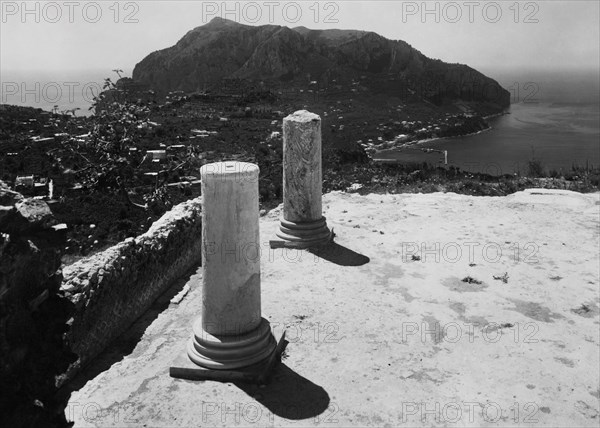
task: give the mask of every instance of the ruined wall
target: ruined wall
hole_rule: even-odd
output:
[[[0,427],[67,427],[64,411],[66,400],[57,399],[55,377],[61,374],[75,358],[66,345],[64,338],[73,309],[71,302],[62,296],[59,290],[61,283],[61,249],[64,245],[66,237],[62,226],[57,223],[45,201],[26,198],[10,189],[0,180],[0,396]]]
[[[64,279],[61,289],[77,308],[68,337],[72,348],[79,358],[69,369],[66,376],[68,378],[100,352],[150,307],[155,300],[179,277],[201,261],[201,206],[200,197],[178,205],[154,223],[148,231],[134,239],[130,238],[104,251],[65,267],[63,271]]]

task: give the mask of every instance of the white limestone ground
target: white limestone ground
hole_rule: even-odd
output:
[[[475,197],[452,194],[382,195],[363,196],[336,192],[323,196],[323,210],[341,248],[320,258],[307,251],[268,250],[268,240],[273,238],[279,224],[277,211],[261,219],[262,263],[262,313],[269,319],[277,336],[285,325],[290,343],[270,385],[262,387],[170,379],[168,369],[176,357],[183,354],[192,324],[201,311],[200,269],[186,281],[192,289],[181,302],[147,317],[121,340],[136,343],[122,355],[114,349],[100,360],[107,367],[72,394],[66,412],[80,426],[138,426],[157,427],[230,426],[598,426],[600,418],[599,257],[600,193],[587,195],[571,192],[534,189],[504,197]],[[507,273],[507,282],[497,279]],[[468,276],[476,281],[462,282]]]

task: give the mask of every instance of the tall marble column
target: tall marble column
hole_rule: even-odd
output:
[[[257,165],[240,162],[222,162],[205,165],[201,169],[202,193],[202,269],[203,275],[202,304],[202,315],[193,325],[194,334],[188,345],[188,356],[195,364],[212,369],[233,369],[252,365],[268,357],[276,345],[267,320],[261,317],[260,258],[258,184],[259,169]]]
[[[324,244],[329,242],[331,233],[327,227],[326,220],[322,213],[322,171],[321,148],[321,120],[319,116],[302,109],[286,117],[283,121],[283,138],[284,144],[283,167],[283,216],[277,236],[297,248],[306,248]]]

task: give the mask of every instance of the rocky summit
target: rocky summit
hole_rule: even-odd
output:
[[[137,64],[133,72],[133,80],[149,86],[160,94],[176,91],[192,92],[201,91],[225,79],[260,82],[276,85],[315,87],[321,90],[336,88],[343,89],[357,83],[371,90],[407,97],[416,96],[423,100],[437,105],[458,100],[488,104],[488,108],[501,110],[510,104],[510,94],[495,81],[466,65],[447,63],[427,57],[404,41],[387,39],[373,32],[350,30],[311,30],[304,27],[291,28],[274,25],[251,26],[220,18],[215,18],[208,23],[190,31],[172,47],[153,52]]]

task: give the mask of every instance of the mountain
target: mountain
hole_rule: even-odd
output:
[[[373,32],[350,30],[311,30],[304,27],[290,28],[276,25],[250,26],[216,17],[207,24],[189,31],[176,45],[150,54],[134,67],[133,81],[148,85],[160,94],[176,91],[195,92],[214,84],[224,78],[272,82],[278,84],[307,86],[311,81],[318,81],[321,89],[333,85],[348,85],[360,79],[362,84],[378,86],[380,90],[393,92],[399,84],[411,93],[418,93],[426,100],[437,104],[457,100],[491,103],[501,109],[510,105],[510,93],[493,80],[466,65],[446,63],[429,58],[403,41],[389,40]]]

